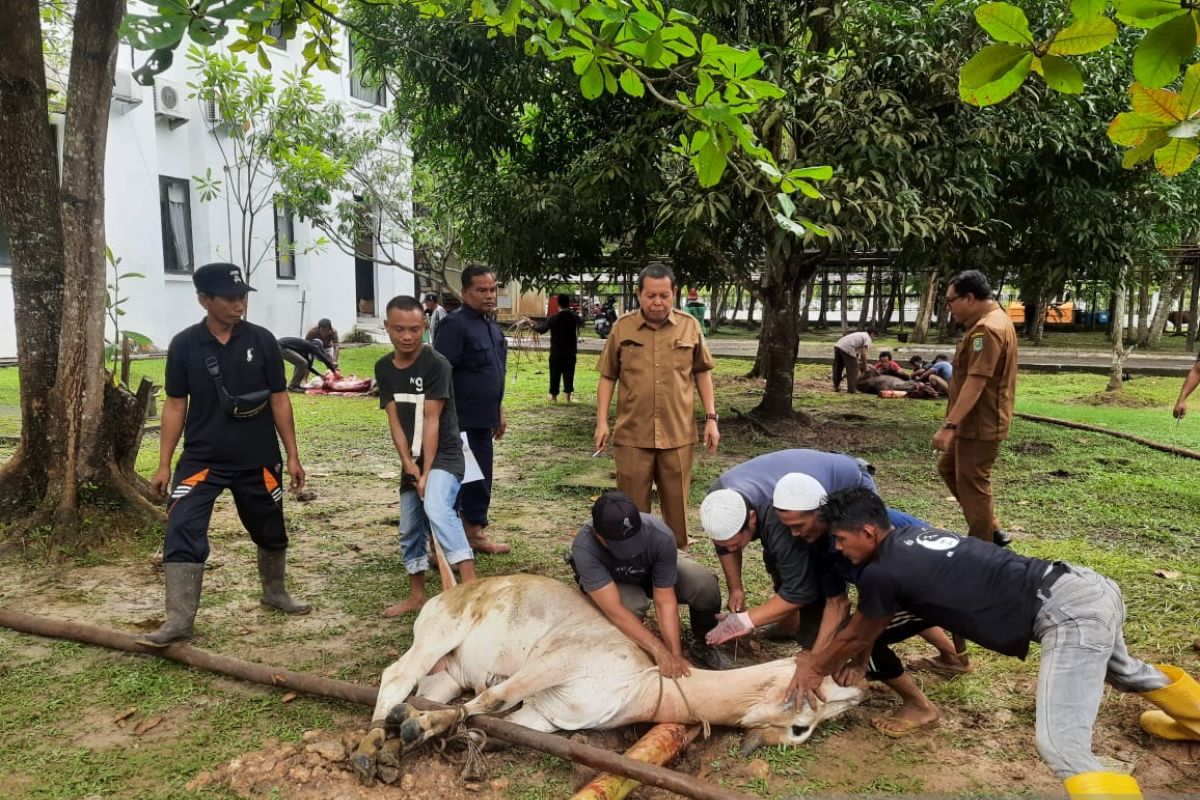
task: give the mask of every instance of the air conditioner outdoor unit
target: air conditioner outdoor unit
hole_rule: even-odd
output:
[[[153,88],[154,92],[154,107],[156,116],[167,120],[172,129],[188,121],[188,117],[185,111],[185,87],[180,83],[162,80],[157,80]]]
[[[141,104],[140,88],[129,71],[117,69],[114,74],[112,100],[119,104],[121,114]]]

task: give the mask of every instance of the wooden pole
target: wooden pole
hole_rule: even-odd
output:
[[[676,758],[701,731],[703,726],[674,723],[663,723],[655,726],[625,752],[625,756],[637,761],[665,766]],[[600,774],[573,796],[572,800],[622,800],[639,785],[638,781],[611,774]]]
[[[66,639],[133,653],[155,656],[244,680],[372,707],[376,702],[377,688],[300,673],[278,667],[248,662],[194,648],[183,642],[159,649],[138,644],[132,635],[80,623],[32,615],[0,607],[0,626],[39,636]],[[565,738],[535,731],[492,716],[480,715],[470,718],[470,725],[495,738],[557,756],[601,771],[615,773],[698,800],[753,800],[750,796],[725,789],[702,780],[661,766],[639,762],[627,757]],[[421,710],[438,710],[448,707],[417,697],[408,699],[409,704]]]
[[[1074,429],[1098,433],[1134,442],[1150,448],[1178,456],[1200,460],[1200,452],[1160,443],[1130,434],[1093,425],[1020,412],[1014,416],[1028,420],[1046,424],[1051,424]]]

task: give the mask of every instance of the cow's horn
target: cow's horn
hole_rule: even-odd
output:
[[[765,744],[761,730],[753,729],[746,733],[742,745],[740,752],[742,757],[748,757],[758,749]]]

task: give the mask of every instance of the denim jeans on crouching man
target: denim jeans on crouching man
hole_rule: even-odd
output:
[[[1093,728],[1106,682],[1119,691],[1140,693],[1164,687],[1170,680],[1156,668],[1129,655],[1122,635],[1126,609],[1117,583],[1086,568],[1073,566],[1050,587],[1048,596],[1035,618],[1033,633],[1042,648],[1036,707],[1037,749],[1059,780],[1081,773],[1109,771],[1092,753]]]
[[[399,542],[408,575],[423,572],[429,568],[428,537],[431,531],[441,545],[449,564],[454,564],[473,559],[473,553],[456,510],[456,505],[460,487],[459,479],[445,470],[432,469],[427,477],[424,503],[415,488],[400,490]]]

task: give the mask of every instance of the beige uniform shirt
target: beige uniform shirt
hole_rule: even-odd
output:
[[[1018,363],[1018,344],[1016,332],[1006,312],[998,306],[983,315],[965,334],[956,349],[950,386],[950,405],[955,402],[968,376],[977,375],[988,379],[977,403],[959,425],[957,435],[963,438],[990,441],[998,441],[1007,438],[1014,408]]]
[[[612,444],[657,449],[670,449],[696,443],[697,431],[694,403],[696,374],[713,369],[714,364],[698,323],[692,316],[672,309],[665,323],[657,331],[649,325],[639,310],[624,314],[614,323],[598,365],[601,375],[618,382],[617,413]]]

